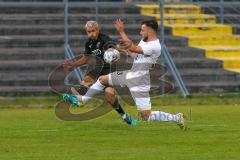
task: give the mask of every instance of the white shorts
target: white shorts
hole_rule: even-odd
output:
[[[134,71],[129,70],[125,71],[117,71],[109,74],[109,84],[116,87],[128,87],[133,98],[137,107],[137,109],[141,111],[146,110],[151,110],[151,104],[149,92],[150,90],[150,76],[149,71]]]

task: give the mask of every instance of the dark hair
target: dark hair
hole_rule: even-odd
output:
[[[157,32],[158,28],[158,24],[156,20],[146,20],[142,22],[141,25],[145,25],[144,24],[148,27],[152,28],[153,30]]]

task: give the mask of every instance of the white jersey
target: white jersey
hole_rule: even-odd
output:
[[[134,59],[133,65],[131,70],[138,71],[145,70],[145,71],[150,69],[152,66],[152,65],[156,63],[161,53],[161,46],[159,40],[160,39],[155,39],[157,40],[146,42],[145,43],[142,39],[139,43],[138,46],[140,46],[142,48],[143,52],[142,54],[137,54],[135,58]]]

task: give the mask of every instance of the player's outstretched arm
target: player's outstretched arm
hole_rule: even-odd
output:
[[[87,55],[83,55],[83,57],[82,57],[75,62],[74,62],[71,60],[67,60],[63,65],[64,69],[67,70],[72,70],[76,67],[86,64],[89,59],[89,56]]]
[[[141,47],[136,45],[129,39],[124,30],[124,25],[123,21],[122,21],[119,19],[118,18],[115,22],[115,27],[116,29],[119,33],[121,37],[124,41],[131,42],[131,46],[127,49],[131,52],[142,54],[143,52],[142,48]]]

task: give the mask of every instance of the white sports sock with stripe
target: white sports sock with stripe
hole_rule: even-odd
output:
[[[102,85],[100,81],[99,82],[99,78],[89,89],[85,95],[81,97],[81,99],[84,104],[88,102],[90,100],[95,96],[102,92],[105,88],[107,86]]]
[[[148,121],[156,121],[167,122],[172,121],[177,122],[179,121],[179,117],[176,115],[164,112],[158,111],[152,111],[149,117]]]

